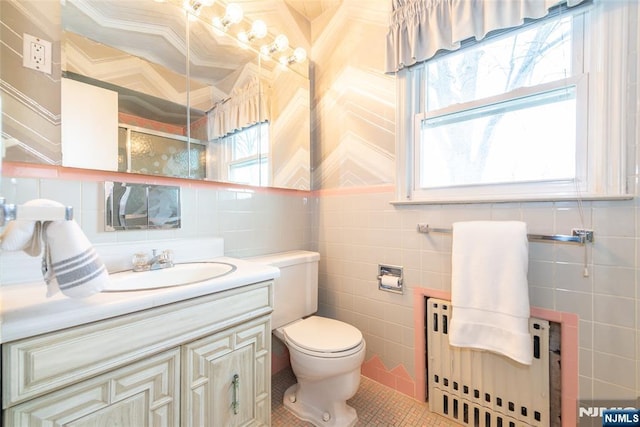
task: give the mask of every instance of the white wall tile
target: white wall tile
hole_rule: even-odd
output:
[[[593,315],[593,320],[597,322],[618,326],[631,328],[635,327],[635,301],[629,298],[625,298],[606,295],[599,295],[594,298]]]
[[[3,175],[2,180],[2,197],[6,198],[6,203],[21,204],[34,199],[41,198],[39,185],[40,181],[39,179],[4,177]]]
[[[594,282],[594,292],[597,294],[604,294],[623,297],[634,298],[636,294],[636,289],[635,280],[636,270],[632,268],[626,268],[614,266],[608,266],[596,265],[591,268],[591,272]]]
[[[594,347],[603,352],[629,359],[634,359],[636,352],[636,332],[634,328],[626,328],[598,323],[594,323]]]
[[[618,237],[635,237],[636,233],[635,212],[636,207],[633,202],[627,201],[620,201],[614,206],[608,206],[596,205],[593,209],[593,215],[594,221],[593,228],[597,231],[599,236]]]
[[[635,388],[635,360],[598,352],[594,353],[594,379],[596,383],[595,391],[598,393],[595,397],[604,398],[612,398],[604,392],[608,389],[614,394],[629,392],[630,394]]]
[[[81,208],[82,204],[82,183],[77,181],[47,180],[44,179],[40,181],[40,195],[39,197],[56,201],[66,206],[71,206],[75,208]]]

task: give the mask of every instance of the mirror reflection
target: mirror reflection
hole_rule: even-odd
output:
[[[180,188],[175,186],[150,185],[108,181],[104,183],[105,191],[105,231],[151,229],[172,229],[181,227]]]
[[[258,42],[257,35],[263,30],[245,17],[235,25],[226,16],[225,4],[218,1],[211,7],[196,1],[169,1],[67,0],[62,3],[62,78],[99,88],[105,96],[91,94],[85,89],[74,95],[62,86],[62,165],[66,166],[191,178],[310,190],[310,120],[308,66],[304,53],[290,46],[280,53],[274,35],[268,34]],[[116,131],[94,132],[86,123],[116,123]],[[198,18],[189,19],[183,5],[201,4]],[[83,114],[75,118],[64,105],[69,103]],[[97,162],[86,162],[90,157],[99,158]],[[100,111],[97,117],[86,117],[96,111]],[[115,95],[117,107],[111,107]],[[108,150],[96,151],[104,145]]]

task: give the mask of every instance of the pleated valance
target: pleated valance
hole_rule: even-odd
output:
[[[207,132],[208,139],[212,140],[226,135],[241,129],[269,119],[269,103],[267,98],[261,90],[261,85],[258,77],[250,80],[247,84],[241,87],[234,89],[230,97],[214,106],[207,114],[207,123],[208,127]]]
[[[461,41],[474,37],[479,41],[492,31],[522,25],[525,19],[538,19],[547,15],[550,9],[564,3],[570,8],[587,0],[569,0],[565,1],[553,0],[392,0],[393,4],[389,28],[387,35],[386,60],[386,73],[394,73],[403,68],[428,59],[435,55],[440,49],[453,50],[459,49]]]

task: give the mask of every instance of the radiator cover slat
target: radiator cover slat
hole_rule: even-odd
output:
[[[549,408],[549,321],[531,318],[529,324],[530,333],[535,341],[533,363],[529,366],[518,363],[507,357],[494,353],[450,346],[447,331],[446,322],[451,319],[452,309],[450,301],[429,298],[427,302],[427,319],[433,320],[427,327],[428,392],[430,409],[435,412],[463,425],[516,427],[521,426],[548,426],[550,417]]]

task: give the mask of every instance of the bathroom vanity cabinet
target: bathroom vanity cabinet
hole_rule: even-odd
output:
[[[266,281],[41,335],[2,344],[2,397],[4,426],[33,426],[56,425],[79,426],[257,426],[270,424],[270,314],[273,307],[273,281]]]

